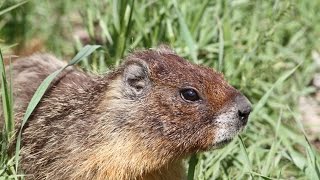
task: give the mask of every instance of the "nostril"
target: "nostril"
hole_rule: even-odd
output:
[[[236,102],[238,107],[238,115],[240,120],[243,124],[244,126],[247,123],[249,115],[252,109],[251,107],[251,103],[249,101],[245,96],[241,95],[236,98]]]
[[[238,114],[240,119],[244,124],[247,123],[248,118],[251,111],[251,108],[248,108],[244,110],[238,110]]]

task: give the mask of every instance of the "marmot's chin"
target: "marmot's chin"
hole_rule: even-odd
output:
[[[233,126],[226,128],[222,128],[218,130],[217,134],[216,134],[217,136],[213,142],[212,147],[209,149],[217,149],[225,147],[228,144],[237,136],[239,135],[239,133],[243,131],[244,127],[245,126]]]

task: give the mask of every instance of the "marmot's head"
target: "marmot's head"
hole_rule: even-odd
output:
[[[179,151],[182,155],[217,147],[219,147],[233,139],[246,125],[251,108],[250,102],[241,93],[226,82],[221,74],[210,68],[192,64],[168,49],[164,48],[155,50],[147,50],[134,53],[126,58],[125,62],[117,72],[119,75],[116,79],[117,83],[111,83],[107,95],[107,99],[112,101],[112,105],[105,105],[111,107],[108,111],[116,110],[115,115],[111,115],[113,119],[116,119],[117,129],[123,133],[128,131],[138,138],[144,141],[136,146],[144,145],[150,149],[165,148],[169,150]]]

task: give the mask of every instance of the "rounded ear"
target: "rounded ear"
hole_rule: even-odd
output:
[[[124,90],[128,96],[129,95],[131,97],[135,97],[140,95],[146,92],[146,91],[150,86],[150,82],[147,65],[144,62],[134,61],[125,65],[123,75],[124,86]]]

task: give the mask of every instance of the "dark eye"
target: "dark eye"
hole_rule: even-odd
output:
[[[200,98],[196,90],[191,88],[187,88],[180,91],[181,96],[184,100],[191,101],[196,101],[200,100]]]

